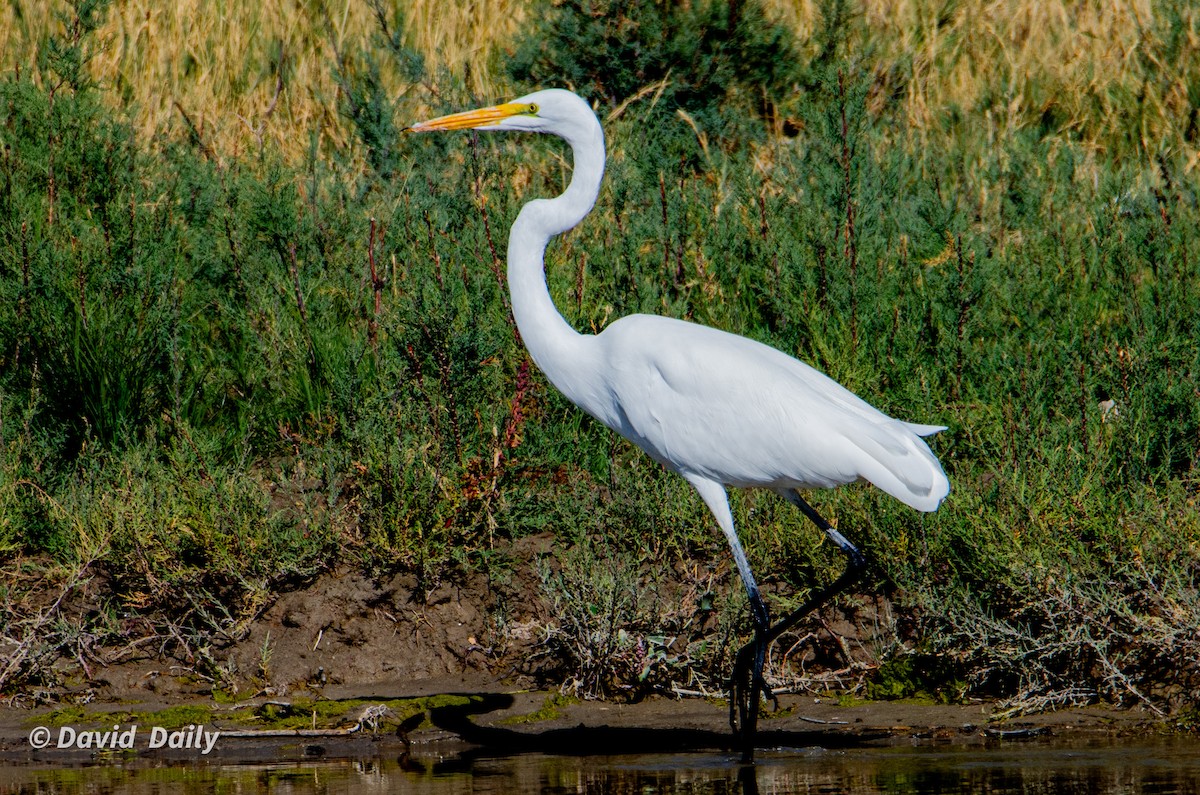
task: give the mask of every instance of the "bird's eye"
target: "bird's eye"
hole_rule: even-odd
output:
[[[539,106],[535,103],[530,103],[528,106],[528,113],[532,115],[537,115],[539,111]]]

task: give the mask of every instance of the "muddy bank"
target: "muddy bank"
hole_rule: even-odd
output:
[[[683,563],[660,578],[670,590],[654,592],[663,612],[649,615],[644,632],[668,625],[680,634],[660,647],[658,694],[615,686],[608,700],[577,698],[580,676],[547,639],[565,623],[547,595],[543,573],[557,565],[551,536],[516,540],[505,552],[515,562],[499,576],[482,571],[463,573],[429,586],[406,573],[373,578],[355,570],[330,573],[303,588],[277,595],[236,637],[205,650],[206,666],[187,644],[130,644],[94,652],[88,665],[60,659],[58,682],[12,692],[0,708],[0,757],[13,761],[64,764],[86,762],[111,751],[90,747],[31,747],[30,731],[42,725],[57,740],[62,727],[81,732],[141,726],[134,752],[141,757],[196,760],[195,748],[149,747],[150,727],[176,731],[198,726],[222,735],[205,760],[257,761],[392,754],[455,753],[471,747],[498,752],[588,753],[677,752],[731,748],[720,654],[703,660],[685,654],[698,645],[740,642],[711,604],[711,591],[737,587],[726,561]],[[1140,711],[1093,707],[1001,721],[991,702],[945,705],[913,701],[863,701],[863,685],[880,664],[872,653],[895,639],[899,624],[886,600],[873,596],[846,597],[779,646],[771,663],[776,684],[793,691],[765,712],[759,736],[762,747],[832,747],[901,739],[964,743],[1005,742],[1041,734],[1118,733],[1142,730],[1154,717]],[[634,633],[627,650],[614,653],[613,664],[635,673],[649,642]],[[99,581],[82,595],[80,609],[101,601]]]
[[[556,692],[506,689],[502,683],[474,677],[452,677],[401,685],[380,684],[366,689],[330,688],[346,711],[325,730],[270,728],[262,715],[279,712],[284,701],[261,698],[237,704],[213,705],[211,700],[90,704],[80,710],[5,710],[0,716],[0,761],[52,766],[131,758],[188,762],[262,762],[344,758],[449,756],[480,751],[491,754],[531,753],[592,755],[733,751],[725,704],[715,700],[653,698],[634,704],[565,700]],[[1156,731],[1148,714],[1093,706],[994,723],[992,704],[938,705],[902,702],[841,703],[833,698],[783,696],[777,709],[766,709],[759,733],[760,748],[856,748],[907,742],[989,746],[1030,740],[1142,735]],[[76,732],[138,727],[133,748],[116,750],[56,746],[63,725]],[[202,755],[196,747],[151,747],[151,730],[162,723],[179,732],[212,734],[211,751]],[[374,727],[348,731],[367,705],[388,705],[390,715]],[[181,703],[200,708],[201,723],[179,726]],[[33,730],[45,726],[51,739],[47,748],[33,748]],[[332,701],[317,709],[306,703],[304,708],[330,716]]]
[[[343,567],[293,590],[263,595],[266,603],[253,618],[226,617],[221,605],[206,605],[207,626],[194,623],[199,610],[188,610],[192,625],[184,626],[165,613],[143,614],[123,607],[102,572],[76,587],[58,611],[83,631],[119,610],[120,633],[90,633],[83,642],[3,694],[7,706],[25,707],[141,700],[175,702],[207,697],[228,702],[257,697],[321,699],[338,688],[359,690],[459,677],[529,689],[559,689],[577,696],[639,700],[650,695],[720,695],[732,656],[749,631],[739,583],[726,556],[678,560],[667,570],[622,569],[624,562],[599,561],[562,549],[548,533],[507,542],[495,552],[506,564],[448,573],[430,582],[409,573],[374,575]],[[781,639],[767,666],[774,688],[823,692],[859,688],[879,665],[881,650],[895,648],[906,631],[885,597],[849,594]],[[783,606],[796,595],[769,578],[761,584],[768,599]],[[611,569],[594,578],[589,566]],[[55,595],[51,587],[41,600],[49,604]]]

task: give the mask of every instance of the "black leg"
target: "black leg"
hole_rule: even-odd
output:
[[[807,615],[818,609],[860,578],[865,569],[865,559],[859,550],[835,529],[797,494],[793,492],[787,498],[832,539],[847,557],[847,566],[841,575],[832,583],[816,593],[800,607],[772,626],[765,606],[756,591],[751,594],[751,608],[755,625],[755,639],[740,649],[735,659],[731,684],[730,722],[743,754],[743,762],[750,763],[753,759],[758,712],[762,697],[773,698],[763,679],[763,669],[766,651],[770,643],[794,626]]]
[[[762,695],[773,698],[763,679],[763,671],[770,627],[769,613],[756,591],[751,597],[751,609],[755,625],[755,639],[740,649],[735,658],[730,685],[730,724],[742,752],[744,762],[752,762],[759,706]]]
[[[865,559],[856,547],[852,552],[847,552],[848,561],[844,572],[830,585],[822,589],[799,608],[772,626],[766,634],[765,642],[770,643],[797,624],[802,618],[818,609],[858,580],[865,570]]]

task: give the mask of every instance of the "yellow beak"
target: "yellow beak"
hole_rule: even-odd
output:
[[[407,129],[411,132],[449,131],[485,127],[496,124],[504,119],[517,115],[530,113],[532,108],[530,104],[510,102],[494,106],[444,116],[415,124]]]

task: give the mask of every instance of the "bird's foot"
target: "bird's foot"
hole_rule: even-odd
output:
[[[759,710],[763,696],[777,704],[777,700],[764,680],[762,673],[765,661],[766,643],[764,634],[760,631],[755,633],[755,639],[740,649],[735,659],[730,685],[730,724],[738,743],[742,750],[744,762],[752,762]]]

